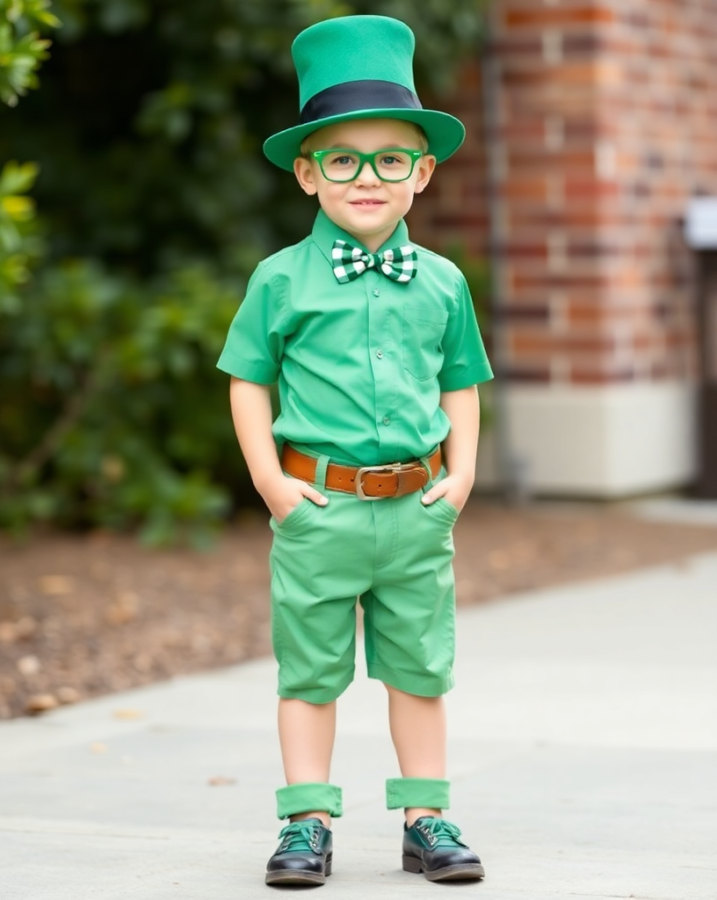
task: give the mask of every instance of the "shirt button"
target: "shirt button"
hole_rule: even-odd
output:
[[[384,354],[382,350],[378,350],[376,353],[376,357],[379,359],[382,359]]]
[[[390,417],[386,416],[382,420],[384,425],[389,425],[391,421]]]
[[[373,294],[375,297],[379,297],[381,292],[380,291],[378,288],[374,288],[376,289],[373,289]]]

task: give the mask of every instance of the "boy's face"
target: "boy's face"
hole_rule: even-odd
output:
[[[434,155],[423,155],[416,163],[411,176],[404,182],[383,182],[367,162],[353,180],[345,183],[332,182],[325,178],[317,160],[302,157],[295,160],[294,171],[301,187],[309,195],[316,195],[323,210],[334,223],[360,241],[369,251],[374,252],[391,236],[399,221],[411,207],[414,195],[423,191],[429,182],[436,164]],[[310,136],[307,142],[307,151],[334,149],[355,150],[366,153],[387,149],[423,149],[420,133],[409,123],[391,119],[368,119],[347,122],[322,128]]]

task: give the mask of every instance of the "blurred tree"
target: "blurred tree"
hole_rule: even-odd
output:
[[[53,8],[64,23],[46,70],[43,87],[14,112],[0,138],[0,158],[37,159],[41,168],[35,196],[50,226],[50,250],[54,256],[91,255],[143,274],[174,267],[188,258],[207,257],[224,269],[245,273],[261,256],[305,234],[315,206],[294,188],[291,177],[274,169],[261,155],[263,138],[298,121],[298,92],[289,50],[294,35],[309,24],[331,16],[359,13],[388,14],[405,20],[417,34],[416,68],[419,88],[446,89],[460,57],[476,50],[481,23],[477,0],[423,0],[419,5],[411,0],[261,0],[207,0],[179,3],[168,0],[58,0]]]
[[[0,102],[12,107],[16,105],[20,96],[38,86],[37,71],[41,63],[48,55],[47,50],[51,42],[40,37],[37,28],[57,28],[60,24],[59,19],[48,10],[50,0],[0,0]],[[28,280],[30,261],[38,256],[40,246],[35,233],[35,203],[27,194],[37,178],[37,166],[31,163],[20,165],[8,161],[0,171],[0,306],[17,301],[16,288]]]
[[[59,19],[49,11],[50,0],[0,0],[0,100],[10,106],[16,106],[19,96],[24,95],[29,88],[34,88],[38,86],[36,73],[41,61],[47,58],[47,49],[50,45],[50,41],[40,37],[35,27],[45,28],[54,28],[60,25]]]
[[[298,121],[298,92],[289,50],[294,35],[313,22],[335,15],[363,13],[395,15],[417,32],[417,85],[440,93],[463,55],[475,51],[481,24],[477,0],[338,2],[334,0],[211,0],[179,3],[168,0],[59,0],[51,7],[63,24],[43,73],[43,86],[1,116],[0,160],[36,160],[6,163],[0,177],[0,524],[18,529],[34,521],[123,528],[141,525],[145,539],[161,543],[185,535],[204,542],[231,504],[241,502],[248,485],[229,419],[225,377],[213,367],[247,278],[260,258],[307,233],[316,207],[295,188],[292,176],[274,169],[261,155],[263,138]],[[45,0],[0,0],[0,97],[8,104],[36,83],[34,74],[48,46],[32,29],[55,24]],[[29,192],[36,178],[37,220]]]
[[[37,166],[31,163],[19,165],[11,160],[0,171],[0,311],[18,310],[18,288],[29,279],[31,262],[39,256],[41,247],[36,234],[34,201],[27,194],[37,177]]]

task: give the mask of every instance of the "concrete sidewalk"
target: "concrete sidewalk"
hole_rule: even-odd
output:
[[[434,885],[400,870],[401,813],[384,811],[383,779],[397,773],[387,732],[383,688],[361,676],[342,699],[333,780],[344,786],[346,816],[335,823],[335,871],[317,896],[344,898],[429,897],[456,890],[484,899],[539,900],[562,897],[709,900],[717,899],[717,552],[681,564],[597,582],[529,594],[460,613],[457,688],[449,695],[453,805],[450,815],[486,864],[487,880],[469,885]],[[5,900],[166,900],[240,900],[272,896],[263,883],[263,867],[275,846],[279,823],[273,818],[273,792],[282,777],[275,733],[274,664],[261,661],[62,709],[41,718],[0,723],[0,899]]]

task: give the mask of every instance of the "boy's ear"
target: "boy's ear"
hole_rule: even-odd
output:
[[[415,193],[420,193],[424,191],[430,181],[436,166],[436,157],[432,155],[424,155],[418,162],[417,166],[418,170],[418,177],[415,186]]]
[[[310,161],[303,157],[299,157],[294,160],[294,173],[299,184],[307,195],[315,195],[317,192],[314,176],[315,172]]]

